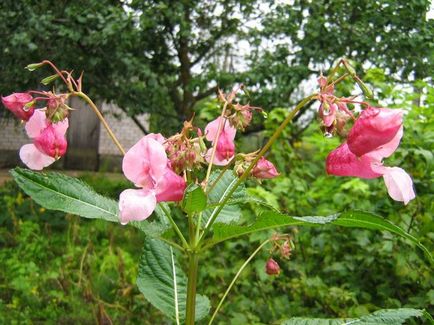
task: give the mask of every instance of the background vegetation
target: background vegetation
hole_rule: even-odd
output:
[[[433,20],[425,20],[430,1],[294,1],[293,6],[282,6],[270,1],[179,1],[175,7],[172,1],[131,1],[126,12],[121,1],[4,1],[0,5],[1,64],[0,94],[34,87],[38,74],[23,73],[22,66],[48,57],[61,66],[86,71],[85,84],[93,95],[119,104],[132,116],[145,111],[153,113],[151,130],[160,132],[163,119],[166,136],[195,110],[201,124],[215,115],[216,108],[211,96],[218,86],[227,87],[240,80],[251,88],[251,105],[261,105],[269,112],[267,120],[258,119],[248,131],[250,142],[261,143],[284,116],[288,107],[303,95],[305,82],[338,57],[345,56],[359,61],[358,70],[374,88],[380,105],[405,108],[405,138],[399,150],[386,164],[401,166],[413,176],[418,197],[407,206],[391,201],[381,180],[365,180],[327,176],[324,170],[325,157],[340,139],[325,139],[313,115],[307,110],[272,149],[269,156],[283,174],[274,180],[261,183],[251,182],[249,191],[293,215],[324,215],[348,209],[361,209],[375,212],[407,230],[432,250],[434,237],[433,157],[434,147],[434,91],[432,87]],[[54,323],[58,324],[121,323],[163,324],[168,321],[142,297],[135,284],[137,265],[144,240],[137,230],[44,210],[19,191],[14,183],[8,181],[0,189],[0,324]],[[382,308],[409,307],[434,309],[434,282],[431,269],[418,250],[390,234],[330,227],[286,229],[293,237],[296,247],[290,260],[278,260],[283,271],[277,278],[266,275],[263,267],[270,254],[264,250],[246,270],[226,302],[218,319],[221,324],[265,324],[292,316],[357,316]],[[202,263],[200,290],[215,303],[242,262],[268,234],[260,234],[217,246]],[[88,174],[80,176],[101,193],[117,198],[121,191],[131,186],[120,175]],[[253,216],[256,206],[245,206],[246,216]],[[250,45],[248,53],[242,53],[242,41]],[[344,85],[343,92],[353,90]],[[264,6],[270,10],[261,15]]]
[[[45,211],[20,192],[14,183],[8,181],[0,190],[0,257],[4,264],[0,272],[0,323],[27,323],[50,322],[67,324],[101,322],[162,324],[166,322],[163,316],[145,301],[134,284],[143,239],[137,230],[95,221],[89,221],[59,212]],[[293,237],[296,247],[289,261],[273,256],[281,264],[282,272],[277,278],[266,275],[264,265],[270,254],[264,250],[245,272],[224,306],[218,321],[222,324],[265,324],[292,316],[354,317],[382,308],[410,307],[431,309],[434,304],[434,296],[432,270],[420,252],[404,241],[389,234],[355,229],[344,229],[329,227],[286,229]],[[321,215],[349,209],[362,209],[376,212],[407,230],[432,250],[434,237],[433,216],[433,173],[432,154],[434,147],[434,121],[431,113],[434,105],[434,88],[420,83],[425,93],[425,107],[413,106],[406,116],[406,132],[400,149],[388,163],[400,166],[411,172],[415,182],[417,198],[406,207],[389,199],[381,179],[367,181],[354,178],[339,178],[326,175],[324,171],[324,157],[340,141],[325,138],[314,121],[298,139],[284,138],[275,146],[270,154],[282,173],[279,178],[259,184],[252,181],[249,191],[294,215]],[[272,233],[263,233],[215,247],[203,261],[200,282],[201,291],[216,301],[242,262],[241,257],[247,257],[261,241]],[[383,83],[383,73],[379,70],[368,71],[367,78],[379,89],[378,96],[387,98],[391,106],[411,107],[415,95]],[[121,176],[99,174],[82,174],[83,179],[102,193],[114,198],[129,185]],[[284,109],[274,109],[264,124],[270,131],[283,116]],[[246,215],[252,215],[256,206],[245,206]]]

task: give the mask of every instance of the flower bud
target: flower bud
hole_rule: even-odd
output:
[[[35,63],[27,65],[25,68],[26,69],[30,71],[36,71],[34,70],[38,69],[44,65],[45,64],[41,62],[39,63]]]
[[[321,74],[319,78],[317,79],[318,85],[321,87],[319,88],[324,88],[327,84],[327,78],[325,77]]]
[[[265,266],[265,270],[268,275],[277,275],[281,272],[279,264],[273,259],[271,257],[267,262]]]
[[[34,106],[33,97],[28,93],[14,93],[6,97],[2,97],[2,101],[5,107],[9,110],[18,118],[27,122],[34,113]]]
[[[280,248],[280,252],[282,257],[285,258],[289,259],[289,258],[291,254],[292,248],[289,240],[285,240],[285,241]]]
[[[48,85],[52,82],[58,78],[59,78],[59,75],[58,74],[54,74],[54,75],[49,76],[41,80],[41,83],[44,85]]]
[[[261,157],[251,172],[252,176],[261,179],[270,179],[275,177],[279,175],[278,171],[272,163],[263,157]]]
[[[51,94],[50,97],[47,102],[47,111],[46,113],[48,118],[54,123],[56,123],[62,121],[67,117],[68,117],[70,108],[65,104],[67,97],[66,95],[55,95]]]

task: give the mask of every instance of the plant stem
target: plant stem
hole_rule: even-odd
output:
[[[209,230],[219,214],[227,202],[238,187],[250,174],[250,172],[254,167],[258,161],[268,150],[277,139],[283,131],[288,124],[289,124],[300,109],[314,99],[318,94],[312,94],[301,101],[288,115],[261,150],[260,151],[255,159],[251,163],[237,181],[230,189],[226,195],[221,201],[221,205],[219,205],[216,211],[212,217],[209,221],[202,234],[198,241],[199,243]]]
[[[208,324],[209,325],[211,325],[215,318],[225,299],[240,275],[245,268],[254,257],[265,245],[271,241],[271,239],[268,239],[262,243],[249,257],[239,269],[229,285],[220,301],[213,314]]]
[[[196,297],[197,276],[198,272],[198,263],[199,257],[196,252],[192,252],[189,254],[188,275],[187,295],[186,312],[186,325],[194,325],[195,321]]]
[[[170,212],[162,205],[164,204],[160,204],[160,206],[166,216],[171,224],[173,228],[182,242],[184,248],[188,248],[189,246],[185,238],[177,225],[171,216]]]
[[[112,140],[118,148],[122,155],[125,155],[125,151],[120,143],[107,123],[103,116],[94,103],[85,93],[81,92],[72,92],[71,94],[79,97],[83,99],[92,109],[107,131]]]

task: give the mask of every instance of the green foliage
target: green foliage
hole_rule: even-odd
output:
[[[135,283],[137,275],[137,265],[143,243],[143,234],[132,227],[124,227],[98,220],[89,220],[60,212],[45,209],[21,192],[16,184],[10,181],[0,186],[0,258],[3,262],[0,271],[0,324],[56,323],[75,324],[103,323],[111,321],[117,324],[164,324],[166,318],[162,314],[143,298]],[[119,181],[110,181],[104,176],[93,176],[92,188],[101,183],[111,184],[113,188],[120,185]]]
[[[119,223],[119,210],[117,202],[111,199],[105,197],[97,193],[91,188],[80,180],[60,173],[53,172],[41,173],[32,171],[27,169],[15,168],[11,173],[18,185],[39,204],[48,209],[56,210],[81,216],[87,218],[92,218],[101,219],[112,222]],[[128,223],[139,229],[149,236],[155,237],[167,230],[167,222],[163,221],[165,217],[162,211],[158,207],[155,212],[160,219],[152,222],[145,222],[135,221]]]
[[[374,230],[388,231],[403,237],[407,239],[424,251],[430,263],[434,265],[434,261],[428,249],[424,246],[415,238],[390,222],[382,218],[371,213],[356,211],[350,211],[325,217],[310,216],[306,217],[293,217],[281,214],[277,212],[265,212],[261,214],[253,224],[247,226],[233,225],[217,224],[213,226],[214,234],[214,243],[216,243],[243,235],[269,229],[274,229],[285,226],[298,226],[302,225],[309,226],[330,224],[348,227],[364,228]]]
[[[374,325],[377,324],[400,325],[410,318],[415,317],[422,317],[424,312],[423,310],[412,309],[410,308],[404,308],[400,309],[392,309],[380,310],[368,315],[363,316],[357,319],[320,319],[298,318],[294,318],[283,322],[282,325],[340,325],[344,323],[347,324]]]
[[[208,199],[208,205],[211,206],[221,203],[226,196],[230,188],[238,179],[231,170],[226,170],[218,182],[214,185],[215,182],[220,173],[218,171],[211,174],[209,181],[211,188],[209,188]],[[220,212],[215,222],[226,223],[237,222],[241,216],[241,210],[237,204],[233,204],[231,205],[226,205]],[[203,223],[206,224],[214,215],[217,211],[217,207],[206,209],[203,213]],[[235,192],[232,197],[234,200],[241,199],[241,200],[245,198],[245,190],[244,186],[240,186]]]
[[[185,191],[184,196],[182,203],[182,208],[187,214],[191,214],[195,212],[199,212],[203,211],[206,207],[207,203],[207,199],[206,195],[201,187],[196,184],[190,184]]]
[[[176,321],[177,324],[184,322],[185,314],[187,291],[187,278],[185,274],[178,264],[176,257],[171,247],[155,239],[146,239],[143,252],[140,262],[137,281],[138,288],[150,302],[167,316]],[[210,307],[209,299],[204,296],[196,295],[196,319],[200,320],[208,314]]]

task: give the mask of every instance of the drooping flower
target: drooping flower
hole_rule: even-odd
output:
[[[206,139],[214,145],[217,135],[220,123],[223,118],[223,126],[219,137],[217,143],[215,156],[213,160],[213,164],[221,166],[227,165],[234,156],[235,152],[235,145],[234,141],[236,133],[236,129],[232,126],[229,123],[224,117],[219,117],[212,121],[207,125],[205,129]],[[207,156],[207,160],[210,161],[211,157],[212,148],[208,150]]]
[[[28,93],[14,93],[10,95],[1,98],[4,105],[9,110],[18,118],[27,122],[34,113],[35,106],[33,103],[26,107],[26,104],[33,102],[33,97]]]
[[[134,220],[139,221],[148,218],[154,210],[158,202],[169,201],[179,201],[182,199],[186,184],[183,178],[175,173],[171,168],[163,144],[165,139],[159,134],[149,134],[144,137],[131,148],[127,152],[124,157],[122,167],[125,176],[141,189],[129,189],[122,192],[120,196],[119,206],[120,212],[120,221],[123,225]]]
[[[56,123],[52,123],[46,116],[45,111],[41,109],[37,109],[25,125],[25,129],[29,137],[33,140],[33,144],[27,144],[21,147],[19,154],[22,161],[30,168],[36,170],[42,170],[43,168],[48,166],[65,154],[67,147],[67,142],[65,136],[68,126],[68,118]]]
[[[275,177],[279,175],[278,171],[272,163],[263,157],[261,157],[254,168],[252,170],[251,175],[255,177],[261,179],[270,179]]]
[[[326,162],[327,173],[339,176],[351,176],[363,178],[376,178],[383,176],[388,192],[392,199],[403,202],[406,204],[415,197],[411,178],[403,169],[396,167],[387,167],[383,166],[382,160],[388,157],[394,153],[398,147],[403,134],[402,117],[402,111],[383,108],[369,107],[360,114],[349,134],[347,141],[331,152],[328,156]]]

